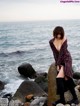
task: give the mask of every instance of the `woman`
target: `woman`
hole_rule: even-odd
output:
[[[72,59],[70,53],[67,48],[67,38],[65,36],[63,27],[59,26],[57,26],[53,31],[53,37],[49,42],[51,48],[54,56],[55,62],[55,64],[57,68],[56,85],[57,83],[57,94],[61,95],[60,96],[60,99],[54,102],[53,103],[54,106],[56,106],[56,104],[61,103],[65,104],[64,92],[67,90],[70,90],[71,94],[72,94],[73,98],[72,100],[67,102],[67,103],[71,104],[72,103],[78,104],[79,102],[77,96],[75,92],[75,83],[73,81],[72,76],[73,78],[72,65]]]

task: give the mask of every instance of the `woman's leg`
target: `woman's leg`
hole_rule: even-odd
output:
[[[79,104],[79,103],[75,90],[75,86],[76,86],[72,78],[68,78],[67,83],[67,85],[73,97],[73,99],[67,103],[71,104],[72,103]]]
[[[61,69],[57,71],[59,72],[57,76],[57,78],[64,78],[64,66],[61,66]]]

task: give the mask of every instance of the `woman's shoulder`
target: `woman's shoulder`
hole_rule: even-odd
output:
[[[67,37],[65,36],[63,39],[63,43],[67,41]]]
[[[67,39],[66,35],[63,40],[66,41],[64,40],[68,40]]]
[[[67,37],[65,36],[62,41],[62,43],[66,42],[67,41]],[[54,42],[55,39],[53,38],[49,40],[49,42],[50,44]]]
[[[52,43],[53,42],[53,38],[49,40],[49,43]]]

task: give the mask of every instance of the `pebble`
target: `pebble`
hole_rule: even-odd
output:
[[[7,98],[0,98],[0,106],[8,106],[8,102],[9,102]]]
[[[22,106],[22,104],[20,100],[11,100],[9,104],[9,106]]]
[[[64,106],[64,105],[60,103],[55,106]]]
[[[47,97],[37,97],[31,102],[30,106],[40,106],[44,104],[44,103],[47,99]]]

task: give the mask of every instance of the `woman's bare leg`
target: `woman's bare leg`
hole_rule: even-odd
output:
[[[62,65],[60,70],[58,70],[59,72],[57,76],[57,78],[64,78],[64,67]]]

